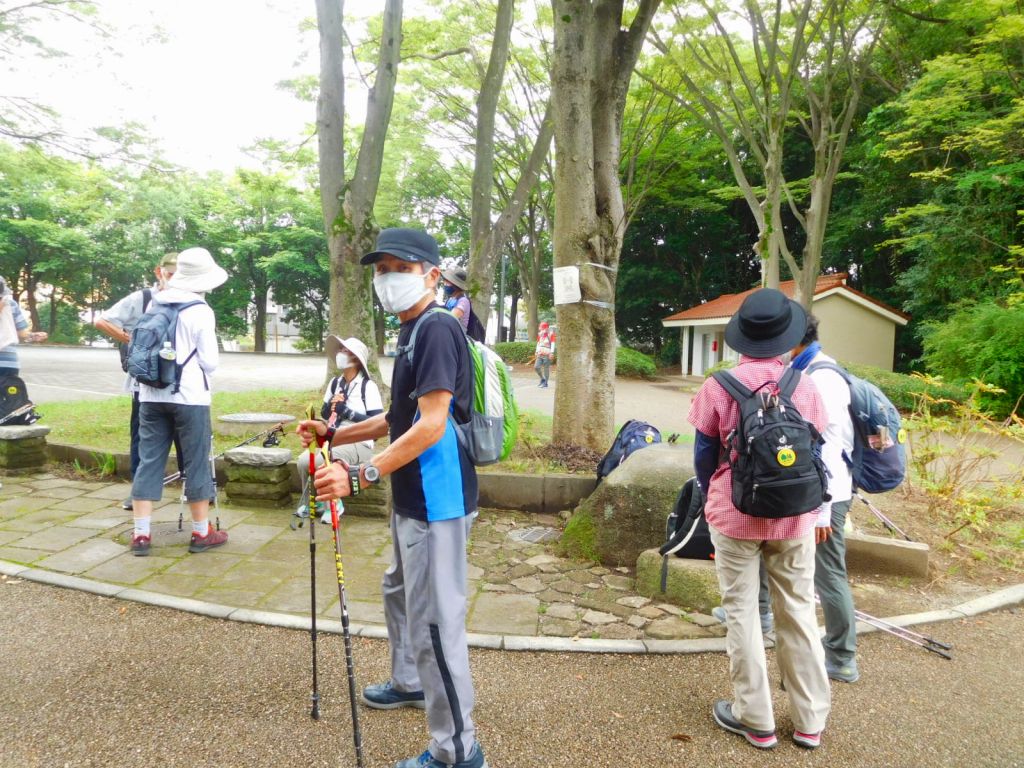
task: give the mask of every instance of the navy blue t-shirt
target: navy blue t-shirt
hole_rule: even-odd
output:
[[[395,359],[392,381],[392,396],[388,419],[392,444],[411,428],[419,416],[416,397],[440,390],[453,393],[451,416],[460,424],[469,422],[472,402],[473,377],[467,341],[457,318],[442,310],[423,319],[418,330],[411,363],[408,354],[399,353]],[[458,442],[452,420],[448,418],[444,437],[417,458],[394,472],[391,477],[395,514],[428,522],[459,518],[477,511],[478,489],[475,468]],[[399,351],[409,343],[417,318],[401,324],[398,340]],[[431,303],[425,311],[437,306]]]

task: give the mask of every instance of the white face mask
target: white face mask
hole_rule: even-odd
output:
[[[416,305],[430,289],[426,286],[425,279],[426,275],[422,273],[407,273],[392,272],[376,275],[373,282],[375,291],[385,312],[396,314],[406,311]]]
[[[344,370],[351,366],[353,362],[352,356],[344,352],[339,352],[336,356],[336,365],[339,370]]]

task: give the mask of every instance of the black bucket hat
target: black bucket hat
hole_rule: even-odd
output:
[[[787,298],[780,290],[765,288],[756,291],[747,297],[728,323],[725,332],[725,340],[731,348],[742,354],[761,359],[775,357],[793,349],[802,340],[807,324],[807,314],[800,304]]]
[[[375,263],[382,255],[389,254],[397,258],[410,262],[426,262],[433,265],[438,266],[440,260],[437,242],[432,236],[421,230],[406,228],[388,228],[381,231],[376,240],[375,250],[363,256],[360,261],[363,266]]]

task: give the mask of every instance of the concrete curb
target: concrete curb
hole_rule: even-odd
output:
[[[228,606],[97,581],[0,560],[0,575],[65,588],[216,618],[303,631],[310,631],[310,619],[297,615]],[[495,650],[635,654],[681,654],[726,652],[725,638],[709,638],[678,640],[626,640],[467,633],[470,647]],[[886,622],[898,626],[906,626],[962,619],[1024,603],[1024,584],[1018,584],[966,602],[952,608],[885,618]],[[351,624],[350,629],[352,636],[374,639],[387,639],[386,626]],[[341,635],[341,621],[317,618],[318,631]],[[866,634],[882,630],[859,621],[858,634]]]

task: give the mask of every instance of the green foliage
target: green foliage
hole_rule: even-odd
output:
[[[524,364],[530,361],[534,354],[536,346],[533,342],[502,342],[495,345],[495,350],[500,357],[507,363],[513,364],[514,363]]]
[[[79,319],[78,314],[74,307],[67,304],[61,304],[57,305],[56,318],[51,313],[51,306],[48,302],[38,305],[38,310],[43,328],[49,335],[48,341],[52,343],[69,344],[78,344],[82,340],[83,332],[83,324]],[[55,325],[51,322],[56,319]]]
[[[873,383],[881,389],[901,413],[912,413],[922,397],[927,396],[932,403],[933,412],[940,414],[951,412],[954,403],[961,402],[967,398],[967,391],[959,385],[946,382],[938,378],[903,374],[865,365],[842,363],[845,368],[855,375]]]
[[[983,381],[998,389],[988,389],[979,393],[980,405],[996,417],[1005,418],[1019,403],[1024,394],[1024,306],[1002,306],[992,300],[959,310],[943,322],[930,323],[925,328],[924,346],[926,362],[930,371],[949,379],[967,383],[972,380]]]
[[[728,359],[724,359],[709,367],[705,373],[705,376],[708,377],[717,372],[734,368],[737,364],[737,360]]]
[[[982,398],[996,389],[980,381],[973,382],[965,399],[951,400],[934,396],[932,385],[942,384],[929,376],[920,376],[922,393],[917,397],[913,414],[906,422],[910,438],[910,454],[913,478],[929,495],[932,511],[940,508],[950,513],[953,527],[946,535],[948,539],[964,530],[983,531],[989,527],[993,513],[1005,510],[1021,497],[1024,484],[1024,471],[1018,466],[1016,470],[1000,475],[992,469],[998,467],[1003,452],[1024,451],[1024,420],[1014,415],[1006,424],[993,421],[982,405]]]
[[[656,375],[657,369],[651,356],[642,353],[627,347],[621,346],[616,349],[616,375],[625,377],[652,378]]]

